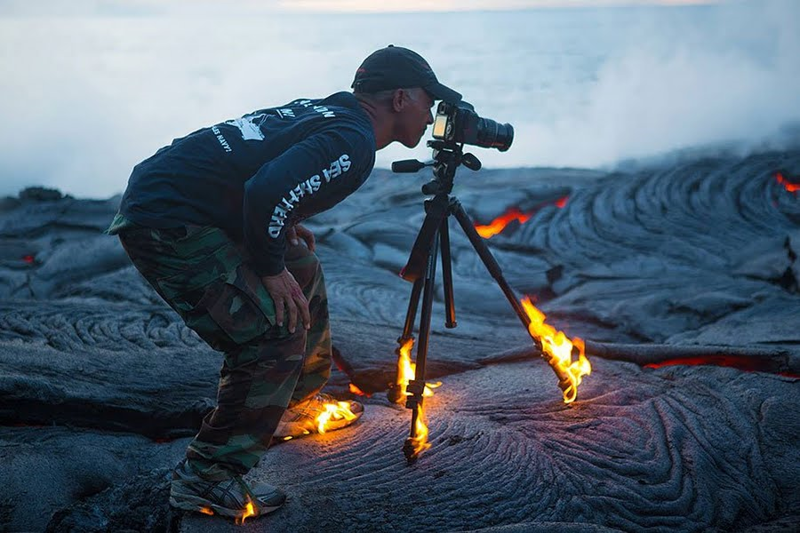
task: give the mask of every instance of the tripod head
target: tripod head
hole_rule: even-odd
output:
[[[433,160],[424,163],[414,159],[392,162],[392,171],[396,173],[414,173],[428,166],[432,166],[434,179],[422,186],[422,193],[426,195],[451,194],[453,182],[457,168],[462,165],[474,171],[480,170],[482,163],[474,154],[462,152],[464,144],[441,140],[431,140],[427,142],[427,146],[433,149]]]

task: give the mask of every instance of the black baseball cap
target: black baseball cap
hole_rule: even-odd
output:
[[[388,47],[375,51],[365,59],[356,72],[352,87],[356,93],[373,93],[389,89],[420,87],[424,89],[436,100],[442,100],[448,103],[457,103],[463,98],[461,94],[447,87],[439,82],[428,63],[418,54],[408,49],[390,44]]]

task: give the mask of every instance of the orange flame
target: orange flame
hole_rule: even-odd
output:
[[[400,393],[400,397],[408,396],[407,388],[409,381],[414,379],[416,370],[416,364],[411,362],[410,354],[414,343],[414,339],[409,339],[400,349],[400,355],[398,358],[398,366],[396,382]],[[423,397],[428,397],[433,396],[433,388],[441,387],[441,382],[435,383],[427,383],[423,392]]]
[[[213,510],[211,508],[205,507],[201,507],[199,510],[200,513],[212,516],[215,514]]]
[[[398,367],[396,383],[401,398],[411,395],[407,390],[408,383],[415,378],[416,364],[411,362],[410,354],[414,343],[414,339],[408,339],[400,349],[400,355],[398,358]],[[417,418],[415,424],[415,437],[411,439],[414,457],[431,447],[427,440],[429,431],[427,426],[427,422],[421,402],[419,402],[417,409]],[[432,389],[441,386],[441,382],[435,383],[426,383],[423,393],[423,397],[430,397],[434,394]]]
[[[562,332],[545,323],[546,315],[533,305],[529,297],[525,297],[521,302],[530,320],[529,333],[533,338],[540,341],[545,357],[550,365],[555,367],[559,376],[565,376],[569,381],[563,388],[563,398],[565,403],[571,403],[576,399],[578,387],[582,381],[582,377],[591,373],[591,365],[585,355],[585,347],[583,341],[577,337],[571,340]],[[578,359],[573,362],[572,357],[573,347],[578,350]]]
[[[783,185],[785,189],[789,192],[796,192],[800,190],[800,183],[792,183],[785,179],[782,173],[778,172],[776,175],[776,179],[779,184]]]
[[[249,498],[242,515],[239,518],[235,520],[238,525],[243,525],[246,519],[252,516],[256,516],[255,508],[252,502]]]
[[[323,405],[324,410],[316,417],[317,428],[319,433],[322,434],[326,433],[327,426],[331,421],[344,419],[349,420],[354,420],[357,416],[350,410],[350,403],[345,401],[340,401],[336,403],[327,403]]]
[[[427,426],[427,422],[422,404],[420,403],[417,410],[417,419],[415,425],[415,437],[411,441],[413,448],[412,457],[416,457],[421,453],[431,447],[431,445],[428,441],[428,437],[429,431]]]
[[[370,395],[364,392],[358,388],[355,384],[351,383],[349,385],[349,391],[353,394],[360,396],[365,396],[369,397]]]

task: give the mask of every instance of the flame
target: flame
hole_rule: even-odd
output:
[[[401,398],[409,395],[406,388],[409,382],[415,378],[416,364],[411,362],[410,354],[415,340],[411,338],[400,349],[400,355],[398,358],[398,366],[396,382]],[[433,396],[433,389],[441,386],[441,382],[435,383],[427,383],[422,396],[429,397]]]
[[[316,417],[317,429],[320,434],[324,434],[326,431],[326,427],[330,421],[343,419],[354,420],[357,416],[350,410],[350,403],[345,401],[340,401],[336,403],[327,403],[323,405],[324,410]]]
[[[398,358],[398,366],[396,383],[399,393],[399,397],[402,398],[412,395],[407,390],[408,383],[415,378],[416,364],[411,362],[410,354],[415,340],[413,338],[406,341],[400,349],[400,354]],[[427,426],[427,422],[421,400],[417,405],[417,416],[415,424],[414,438],[410,439],[413,449],[412,456],[415,457],[432,446],[427,440],[429,431]],[[431,397],[434,393],[432,389],[442,386],[440,381],[435,383],[426,383],[423,392],[423,397]]]
[[[245,506],[243,513],[236,521],[237,524],[242,525],[248,517],[254,516],[256,515],[255,508],[252,502],[248,498],[248,501]]]
[[[355,384],[351,383],[349,385],[349,391],[353,394],[360,396],[365,396],[369,397],[370,395],[364,392],[358,388]]]
[[[431,445],[428,441],[428,436],[429,432],[425,415],[422,403],[419,403],[417,410],[417,417],[415,425],[415,437],[411,441],[413,449],[412,457],[416,457],[421,453],[431,447]]]
[[[778,172],[775,177],[779,184],[783,185],[785,189],[789,192],[795,192],[800,191],[800,183],[792,183],[785,179],[782,173]]]
[[[569,197],[567,195],[556,200],[555,204],[558,208],[562,208],[565,207]]]
[[[199,510],[200,513],[212,516],[215,514],[213,510],[207,507],[201,507]]]
[[[591,373],[591,366],[585,355],[585,347],[583,341],[577,337],[571,340],[562,332],[545,323],[546,315],[533,305],[530,298],[526,297],[521,302],[530,320],[529,332],[532,337],[540,341],[545,357],[551,365],[555,367],[558,375],[567,377],[568,381],[563,388],[563,398],[565,403],[570,403],[576,399],[578,386],[582,382],[582,377]],[[573,347],[578,350],[578,359],[573,362],[572,357]]]

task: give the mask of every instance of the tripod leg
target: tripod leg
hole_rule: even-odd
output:
[[[523,308],[520,302],[503,276],[501,268],[491,253],[482,237],[477,233],[471,220],[461,204],[456,199],[451,202],[454,215],[474,248],[492,276],[496,281],[504,294],[512,306],[515,312],[527,330],[530,324],[530,320]]]
[[[441,226],[441,220],[447,218],[449,207],[447,194],[437,194],[435,197],[425,202],[426,215],[416,238],[407,264],[401,269],[400,276],[407,281],[413,282],[424,277],[426,261],[430,247],[434,240],[434,236],[438,233]]]
[[[452,270],[449,231],[449,220],[446,216],[442,221],[440,229],[442,262],[443,283],[446,314],[446,319],[445,326],[450,329],[457,327],[455,312],[453,284],[452,279]]]
[[[397,404],[402,404],[406,397],[400,383],[401,379],[401,367],[402,360],[407,356],[403,354],[404,347],[408,342],[413,340],[413,327],[417,312],[418,305],[424,282],[424,278],[420,278],[413,283],[412,289],[402,335],[397,340],[398,346],[395,351],[398,358],[398,370],[396,379],[394,383],[390,385],[387,391],[387,397],[390,402]],[[406,348],[410,351],[411,347]]]
[[[419,333],[419,341],[417,347],[416,365],[414,380],[409,383],[407,389],[409,393],[406,406],[412,409],[412,417],[410,435],[403,448],[404,453],[409,462],[413,462],[421,451],[427,447],[424,439],[427,435],[422,435],[418,430],[418,425],[423,419],[421,414],[425,384],[425,378],[426,362],[431,320],[435,284],[436,266],[438,260],[439,240],[439,234],[437,230],[429,251],[423,289],[422,304]]]
[[[402,336],[398,339],[398,343],[402,345],[403,344],[412,337],[414,321],[416,317],[419,300],[423,286],[423,279],[419,278],[413,285],[410,298]]]
[[[503,276],[500,268],[484,241],[477,232],[472,222],[460,202],[454,199],[451,204],[456,218],[476,251],[512,306],[518,317],[528,331],[531,321],[521,304]],[[566,392],[571,387],[578,387],[571,385],[572,381],[570,375],[564,368],[557,364],[554,356],[545,354],[541,340],[531,335],[537,349],[547,361],[559,380],[559,387]]]

